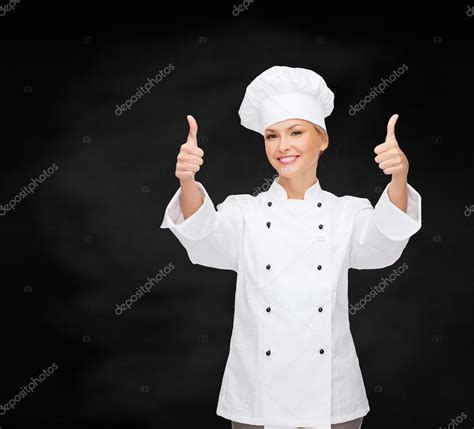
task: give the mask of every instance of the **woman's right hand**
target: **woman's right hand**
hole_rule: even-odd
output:
[[[189,115],[187,117],[189,125],[189,133],[186,142],[181,145],[177,158],[176,169],[175,175],[179,179],[181,183],[194,182],[195,180],[195,173],[200,170],[200,167],[203,163],[203,158],[204,152],[197,144],[197,134],[198,126],[196,121],[193,116]]]

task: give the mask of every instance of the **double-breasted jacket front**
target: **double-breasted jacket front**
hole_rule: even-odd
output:
[[[330,428],[332,424],[351,420],[367,414],[370,409],[349,323],[348,302],[348,269],[377,269],[392,265],[399,259],[410,238],[421,228],[421,195],[408,184],[408,208],[406,214],[388,199],[388,183],[374,208],[368,199],[351,196],[339,197],[322,189],[319,180],[305,191],[304,200],[290,199],[276,177],[267,191],[254,196],[247,194],[231,195],[215,207],[203,184],[196,182],[204,198],[203,205],[191,216],[184,220],[180,204],[180,187],[167,206],[161,228],[169,228],[185,248],[192,263],[236,272],[235,310],[229,353],[223,376],[216,413],[229,420],[271,428],[277,426]]]

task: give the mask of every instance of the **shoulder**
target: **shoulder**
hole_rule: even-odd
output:
[[[347,195],[347,194],[340,196],[334,194],[328,191],[323,191],[323,196],[332,206],[336,211],[338,213],[356,212],[363,209],[368,208],[373,208],[372,204],[369,199],[352,195]]]
[[[231,194],[226,197],[223,201],[216,206],[217,210],[223,210],[234,209],[242,211],[248,210],[252,205],[256,198],[249,194]]]
[[[218,211],[227,211],[235,209],[239,210],[247,208],[251,202],[255,198],[249,194],[230,194],[222,201],[215,206]],[[200,181],[196,181],[199,188],[205,201],[212,202],[211,197],[207,191],[206,187]]]

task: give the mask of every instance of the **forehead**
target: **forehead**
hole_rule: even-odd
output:
[[[281,131],[297,125],[300,124],[298,125],[306,126],[311,124],[311,123],[307,121],[302,119],[295,118],[293,119],[289,119],[272,124],[265,128],[265,131]]]

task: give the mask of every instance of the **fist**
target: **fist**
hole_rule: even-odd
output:
[[[181,145],[177,158],[176,169],[175,176],[182,182],[194,181],[195,173],[200,170],[200,167],[203,163],[203,158],[204,152],[197,144],[197,134],[198,126],[194,118],[190,115],[187,116],[189,127],[189,133],[186,142]]]
[[[408,175],[409,165],[407,158],[398,145],[395,135],[395,124],[398,118],[398,115],[392,115],[387,125],[387,132],[385,141],[374,148],[374,151],[377,155],[374,161],[378,163],[379,168],[383,170],[384,174],[391,175],[394,177],[403,177]]]

